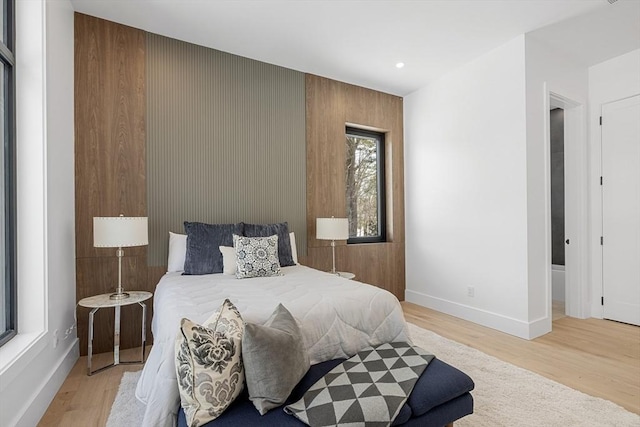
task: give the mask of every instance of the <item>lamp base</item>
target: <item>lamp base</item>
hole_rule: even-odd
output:
[[[110,295],[110,297],[111,300],[121,300],[126,299],[130,297],[129,293],[123,292],[117,292]]]

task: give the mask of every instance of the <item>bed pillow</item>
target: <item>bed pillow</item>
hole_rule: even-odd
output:
[[[300,329],[294,316],[280,303],[271,316],[263,326],[247,322],[242,340],[243,352],[243,360],[249,397],[258,411],[263,415],[270,410],[283,404],[310,367],[310,362]]]
[[[219,249],[221,251],[223,258],[223,274],[228,275],[235,275],[237,270],[237,266],[235,250],[233,247],[220,246]],[[289,234],[290,237],[292,257],[295,264],[298,265],[297,251],[294,231]]]
[[[233,243],[235,251],[237,267],[236,276],[238,278],[267,277],[280,275],[280,266],[277,255],[278,251],[278,235],[266,237],[249,237],[233,235]]]
[[[291,246],[292,259],[295,265],[299,264],[298,262],[297,249],[296,245],[295,234],[294,232],[290,232],[289,234]]]
[[[187,235],[169,232],[169,246],[168,251],[167,272],[180,272],[184,271],[185,257],[186,253]]]
[[[241,235],[243,231],[243,223],[229,224],[208,224],[196,222],[184,222],[185,231],[187,235],[187,240],[184,270],[184,275],[197,275],[217,273],[223,273],[223,258],[219,248],[221,246],[233,246],[233,234]]]
[[[176,370],[181,403],[189,426],[197,426],[202,425],[220,416],[242,391],[244,384],[244,372],[241,355],[244,323],[236,307],[227,298],[219,310],[204,323],[208,326],[199,325],[186,318],[182,319],[179,332],[175,342]]]
[[[288,225],[287,221],[282,223],[272,224],[244,224],[244,236],[251,237],[265,237],[274,235],[278,235],[278,256],[281,267],[295,265],[292,255]]]
[[[235,275],[237,271],[236,253],[234,247],[220,246],[219,249],[222,254],[223,258],[223,274],[228,275]]]

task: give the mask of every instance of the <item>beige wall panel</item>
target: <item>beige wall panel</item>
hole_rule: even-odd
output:
[[[168,231],[184,233],[183,221],[198,221],[211,223],[244,222],[265,223],[287,221],[291,230],[296,232],[298,251],[304,254],[306,249],[305,124],[305,91],[304,74],[291,70],[152,34],[147,34],[147,195],[150,232],[149,265],[166,265]]]

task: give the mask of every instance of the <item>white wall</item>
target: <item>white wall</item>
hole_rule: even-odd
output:
[[[525,338],[534,338],[551,330],[551,282],[549,156],[549,92],[575,102],[576,107],[568,111],[574,143],[565,148],[570,158],[568,184],[574,186],[568,210],[571,217],[573,280],[586,284],[587,188],[586,110],[588,98],[587,68],[571,62],[531,36],[522,35],[405,98],[406,251],[407,300]],[[578,289],[574,315],[581,315],[588,304],[588,286]],[[468,286],[474,287],[475,297],[468,296]]]
[[[65,332],[74,324],[75,292],[73,98],[73,10],[69,0],[16,1],[17,25],[17,101],[18,175],[18,295],[19,301],[18,336],[0,349],[0,426],[35,426],[79,356],[75,329],[65,337]],[[59,333],[59,340],[54,347],[54,331]]]
[[[406,300],[522,337],[529,337],[527,274],[527,152],[525,65],[525,39],[524,34],[452,72],[430,85],[404,98],[406,213]],[[467,296],[468,286],[474,287],[475,297]]]
[[[566,223],[565,236],[570,237],[571,243],[566,249],[567,270],[573,275],[568,278],[578,287],[587,282],[583,279],[585,266],[582,261],[586,253],[586,189],[586,112],[588,88],[587,71],[586,67],[571,62],[562,55],[554,52],[553,47],[545,45],[529,35],[525,35],[526,63],[527,191],[528,319],[531,326],[531,338],[551,331],[551,251],[550,198],[549,91],[577,103],[574,109],[565,109],[565,126],[572,129],[565,130],[565,219]],[[582,310],[571,304],[568,314],[584,318]],[[588,301],[586,296],[579,306]]]
[[[602,250],[598,240],[602,234],[601,190],[599,184],[599,178],[601,174],[601,133],[599,123],[599,118],[602,104],[614,101],[634,95],[640,94],[640,49],[617,57],[593,66],[588,69],[589,88],[589,144],[590,152],[589,161],[590,165],[589,186],[590,204],[589,208],[591,220],[589,224],[591,248],[590,252],[591,276],[590,286],[593,297],[591,301],[591,316],[601,318],[603,314],[600,299],[602,295]]]

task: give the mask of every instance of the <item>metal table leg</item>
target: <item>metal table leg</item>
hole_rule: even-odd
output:
[[[115,306],[114,343],[113,355],[114,359],[113,363],[92,371],[92,346],[93,334],[94,316],[100,307],[95,308],[89,312],[89,321],[88,342],[87,373],[90,377],[93,374],[114,366],[121,364],[135,364],[144,363],[145,359],[146,335],[146,305],[142,302],[137,302],[142,308],[142,326],[141,335],[142,341],[141,360],[127,361],[120,361],[120,340],[121,318],[121,306]]]
[[[90,311],[89,316],[88,340],[88,355],[87,359],[88,363],[87,368],[87,373],[89,376],[92,375],[91,366],[92,368],[92,346],[93,336],[94,318],[94,314],[99,310],[99,306]]]
[[[121,307],[116,305],[115,310],[115,314],[114,337],[114,361],[113,365],[115,366],[119,364],[120,362],[119,352],[120,348],[120,321]]]
[[[141,359],[141,363],[144,363],[145,359],[146,336],[146,306],[147,305],[142,302],[138,302],[142,308],[142,340]]]

